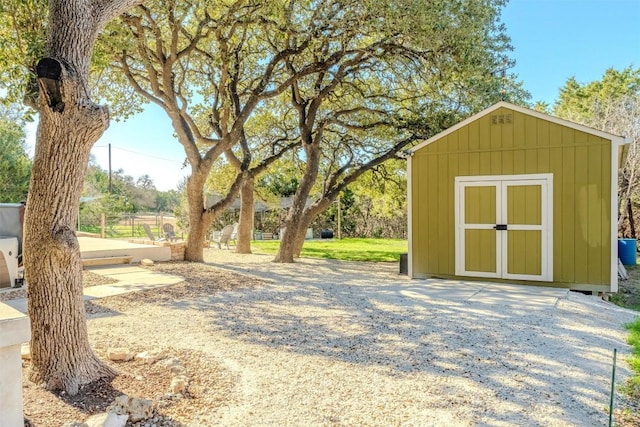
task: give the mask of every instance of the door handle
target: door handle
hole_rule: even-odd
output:
[[[507,230],[507,224],[496,224],[493,228],[496,230]]]

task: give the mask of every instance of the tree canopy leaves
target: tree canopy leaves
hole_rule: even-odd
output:
[[[0,108],[0,202],[7,202],[16,203],[25,200],[28,190],[31,171],[31,161],[28,156],[23,125],[19,117],[17,110],[8,108]]]

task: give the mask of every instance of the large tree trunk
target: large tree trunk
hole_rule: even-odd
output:
[[[203,191],[203,186],[207,175],[194,170],[187,183],[187,193],[189,209],[189,229],[185,251],[185,260],[196,262],[203,262],[204,258],[204,241],[208,230],[213,220],[213,216],[205,211]]]
[[[204,261],[204,243],[207,232],[213,222],[224,211],[231,206],[240,189],[242,180],[247,178],[241,175],[237,176],[226,197],[221,201],[210,207],[205,208],[203,190],[210,168],[208,164],[199,169],[194,171],[187,181],[187,193],[189,209],[189,231],[185,251],[185,260],[189,261],[200,262]]]
[[[303,214],[299,222],[298,230],[294,239],[294,256],[299,258],[306,238],[306,230],[313,220],[331,204],[331,200],[323,199],[304,209]]]
[[[302,218],[298,227],[296,234],[293,239],[294,240],[293,249],[293,253],[294,257],[300,257],[301,252],[306,238],[306,231],[311,221],[306,219],[307,215],[303,215],[303,220]]]
[[[238,230],[236,250],[236,253],[249,254],[251,253],[251,237],[254,221],[254,178],[248,174],[243,180],[240,192],[241,202],[240,216]]]
[[[302,222],[304,214],[306,201],[309,195],[317,177],[319,168],[320,156],[319,147],[314,144],[305,145],[305,150],[307,157],[307,161],[304,175],[294,197],[292,204],[284,223],[284,231],[278,252],[273,262],[288,263],[293,263],[295,258],[299,253],[297,240],[302,230],[306,230],[307,223],[303,225]],[[302,247],[300,244],[300,251]]]
[[[38,64],[37,70],[40,95],[39,100],[40,120],[24,227],[24,251],[25,271],[28,282],[28,308],[32,330],[31,352],[32,360],[31,379],[51,389],[61,389],[72,395],[77,393],[80,386],[102,377],[113,375],[114,371],[96,357],[89,345],[83,299],[82,269],[78,242],[74,232],[82,187],[91,147],[107,128],[109,120],[107,109],[92,103],[87,88],[87,79],[93,46],[98,32],[109,19],[136,2],[131,0],[97,1],[77,1],[51,0],[46,55]]]

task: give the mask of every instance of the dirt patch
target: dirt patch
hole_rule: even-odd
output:
[[[153,425],[160,427],[185,426],[197,422],[197,414],[205,414],[228,400],[237,376],[218,361],[209,358],[201,352],[170,348],[159,349],[169,357],[176,357],[184,363],[189,381],[188,393],[182,395],[170,394],[171,371],[160,363],[148,364],[138,360],[117,363],[108,361],[105,352],[108,345],[101,343],[97,354],[120,373],[112,380],[100,380],[82,387],[77,395],[70,396],[63,392],[51,392],[25,379],[23,387],[25,415],[25,426],[42,427],[57,427],[72,421],[82,422],[92,415],[104,412],[117,396],[124,394],[129,396],[153,399],[155,411],[152,419],[126,425],[138,427]],[[157,290],[144,291],[84,302],[88,317],[120,315],[133,307],[172,304],[181,299],[208,296],[218,291],[258,286],[263,282],[254,278],[240,277],[203,264],[182,262],[160,264],[149,268],[155,271],[181,275],[187,280],[175,285]],[[83,276],[85,286],[114,283],[115,281],[85,270]],[[28,379],[31,367],[30,361],[23,361],[23,378]],[[128,348],[135,352],[149,351],[149,347]],[[144,342],[144,337],[140,335],[139,340]]]
[[[137,423],[130,423],[126,425],[139,427],[153,425],[161,427],[187,426],[192,420],[192,416],[200,407],[213,408],[222,404],[233,385],[233,376],[223,367],[211,360],[201,353],[166,348],[166,353],[181,360],[191,377],[188,393],[183,396],[169,393],[172,376],[168,368],[158,363],[150,365],[140,361],[108,363],[120,373],[112,381],[102,380],[83,386],[77,395],[71,397],[63,392],[51,392],[25,380],[24,387],[25,426],[59,426],[72,421],[83,421],[91,415],[104,412],[117,396],[124,394],[134,397],[153,398],[155,409],[153,418]],[[23,368],[24,378],[28,378],[31,363],[25,362]]]
[[[635,265],[633,266],[625,266],[625,267],[629,275],[629,280],[619,280],[619,292],[610,296],[611,301],[621,306],[640,309],[640,265]]]

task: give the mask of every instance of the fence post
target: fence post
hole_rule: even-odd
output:
[[[104,239],[106,236],[106,217],[105,213],[101,213],[101,226],[100,237]]]

